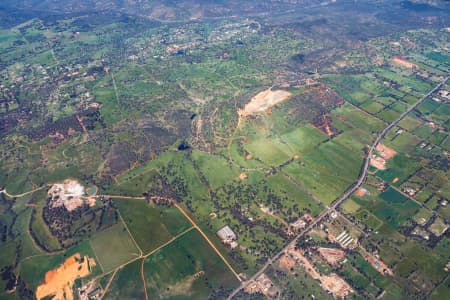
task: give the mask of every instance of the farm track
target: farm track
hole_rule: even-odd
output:
[[[296,244],[299,239],[317,225],[360,187],[366,178],[371,157],[376,147],[387,133],[395,126],[408,114],[412,111],[431,95],[444,85],[450,77],[449,75],[443,80],[434,87],[434,88],[412,105],[397,118],[393,121],[380,132],[368,152],[365,159],[359,176],[357,181],[343,193],[340,197],[336,199],[332,205],[325,210],[310,224],[282,249],[272,257],[268,259],[266,263],[251,277],[247,280],[242,282],[241,285],[232,292],[227,299],[230,300],[241,290],[248,284],[265,272],[268,267],[285,253],[287,249]]]
[[[37,188],[30,191],[19,194],[14,195],[10,194],[4,189],[0,191],[0,194],[3,194],[10,198],[20,198],[26,196],[42,189],[46,187],[47,187],[47,185],[43,185],[43,186]]]
[[[143,284],[144,293],[145,297],[146,300],[150,300],[149,299],[147,291],[147,287],[145,278],[144,269],[145,258],[142,258],[141,265],[141,277]]]
[[[183,209],[181,209],[183,208],[176,203],[174,205],[185,217],[192,225],[202,236],[208,243],[210,246],[222,260],[225,264],[239,281],[243,281],[242,280],[238,274],[216,247],[203,231],[192,219]]]
[[[130,260],[118,266],[112,270],[106,273],[103,273],[96,277],[91,280],[96,280],[100,277],[105,276],[111,273],[113,273],[113,277],[109,280],[112,281],[112,279],[119,270],[132,263],[138,260],[142,259],[142,264],[145,263],[145,259],[169,245],[190,231],[194,229],[194,227],[191,227],[173,237],[168,241],[155,249],[146,254],[141,255]],[[145,277],[143,271],[143,267],[141,264],[141,277],[143,281],[144,279],[144,286],[145,292],[146,290],[146,286]],[[102,297],[107,293],[110,283],[110,281],[107,286],[104,290],[103,293]],[[147,298],[149,296],[148,295],[145,297]],[[147,292],[144,293],[146,294],[148,293]]]
[[[145,296],[146,300],[149,299],[147,291],[144,273],[144,267],[143,265],[146,258],[152,255],[173,242],[185,234],[194,229],[196,229],[209,245],[212,249],[221,259],[239,281],[243,281],[242,280],[239,275],[234,269],[231,265],[216,247],[208,237],[192,218],[187,214],[181,206],[176,203],[174,205],[187,220],[191,223],[192,227],[191,227],[177,235],[173,237],[168,241],[162,245],[148,253],[144,255],[142,251],[140,256],[133,259],[115,268],[114,272],[133,262],[137,260],[142,259],[141,272],[141,279],[142,277],[145,292]],[[105,197],[117,199],[130,200],[145,200],[145,197],[137,197],[114,195],[97,195],[97,197]],[[123,223],[125,223],[120,215],[119,215]],[[130,236],[134,239],[130,231]],[[107,291],[105,288],[104,295]],[[139,251],[141,249],[138,247]]]

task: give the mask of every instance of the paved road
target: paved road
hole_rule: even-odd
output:
[[[284,254],[288,248],[296,244],[299,239],[319,223],[333,211],[362,185],[366,177],[371,157],[376,147],[380,142],[382,138],[408,114],[424,101],[428,97],[439,89],[446,83],[450,76],[448,76],[438,84],[429,92],[421,98],[398,117],[380,132],[375,141],[370,148],[367,154],[358,179],[356,183],[343,193],[338,199],[334,201],[332,205],[322,212],[320,215],[281,250],[266,262],[262,268],[246,281],[242,282],[240,286],[229,295],[228,300],[230,300],[251,281],[254,280],[262,274],[270,265]]]

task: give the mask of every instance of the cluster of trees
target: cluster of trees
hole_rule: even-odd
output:
[[[117,212],[111,200],[103,200],[99,206],[91,207],[86,204],[70,212],[63,206],[57,207],[51,207],[48,201],[46,206],[43,210],[43,214],[42,216],[45,223],[49,228],[51,232],[58,240],[63,247],[67,248],[89,236],[96,231],[104,229],[111,226],[117,222],[118,218]]]

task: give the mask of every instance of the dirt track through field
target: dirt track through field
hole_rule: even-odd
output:
[[[182,207],[175,203],[174,206],[185,216],[195,229],[197,229],[202,236],[208,243],[211,247],[222,260],[225,264],[239,281],[242,282],[242,280],[238,274],[216,247],[202,230],[193,220],[183,209]]]
[[[31,194],[44,188],[48,186],[47,185],[43,185],[43,186],[37,188],[30,191],[19,194],[14,195],[10,194],[6,191],[6,189],[1,190],[0,193],[2,193],[6,195],[7,197],[12,198],[18,198],[23,197],[27,195]]]
[[[145,297],[146,300],[150,300],[149,299],[147,291],[147,287],[145,278],[144,269],[145,258],[142,258],[141,267],[141,276],[143,284],[144,293]]]

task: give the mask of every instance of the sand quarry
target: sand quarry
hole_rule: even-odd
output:
[[[48,297],[54,300],[70,300],[74,299],[73,292],[73,285],[76,279],[88,276],[91,272],[91,268],[96,265],[95,260],[85,256],[82,259],[81,254],[77,253],[66,259],[66,261],[56,269],[48,271],[45,275],[45,279],[43,283],[36,288],[36,298],[39,300]]]
[[[71,179],[67,179],[62,183],[56,183],[49,189],[48,194],[51,198],[51,207],[57,207],[64,206],[68,211],[72,211],[86,203],[91,206],[95,206],[95,197],[86,197],[85,188],[76,180]]]
[[[292,95],[289,91],[279,90],[274,91],[273,92],[271,88],[261,92],[254,96],[249,103],[245,105],[244,109],[239,109],[238,112],[240,116],[246,116],[265,111],[269,109],[277,104],[282,102],[288,99]]]

